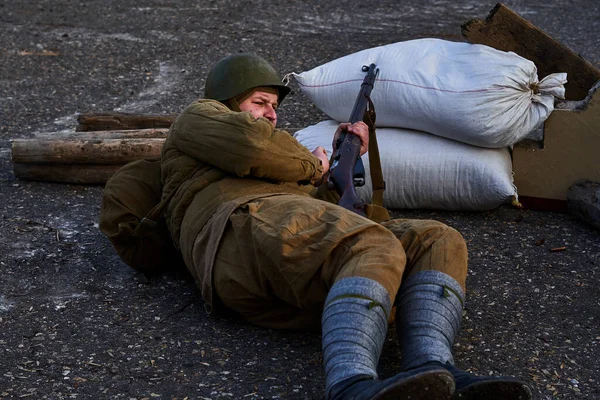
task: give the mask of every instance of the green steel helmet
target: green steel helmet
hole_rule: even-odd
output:
[[[264,59],[253,53],[240,53],[225,57],[216,63],[210,71],[207,77],[205,85],[205,98],[210,99],[217,100],[222,102],[235,97],[254,87],[265,86],[275,87],[278,91],[278,102],[281,103],[285,96],[290,92],[290,88],[283,85],[277,73],[271,65]]]

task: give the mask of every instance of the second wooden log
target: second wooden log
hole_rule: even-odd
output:
[[[143,114],[134,114],[110,112],[102,113],[86,113],[78,116],[77,120],[79,124],[76,129],[78,131],[118,130],[135,129],[160,128],[169,128],[175,119],[177,115]]]
[[[150,129],[120,130],[88,131],[80,132],[58,133],[60,132],[51,133],[51,132],[37,138],[39,140],[47,139],[54,140],[94,140],[117,139],[159,138],[164,139],[167,137],[169,129],[165,128],[152,128]]]
[[[12,159],[14,163],[43,163],[78,164],[125,164],[129,162],[145,158],[159,158],[165,138],[104,139],[68,139],[15,139],[12,144]]]

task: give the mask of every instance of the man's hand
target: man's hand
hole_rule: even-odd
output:
[[[323,175],[329,171],[329,159],[326,150],[321,146],[319,146],[311,152],[314,155],[320,160],[323,167]]]
[[[361,143],[360,156],[364,155],[368,150],[369,140],[369,132],[368,127],[362,120],[353,124],[349,123],[341,123],[338,127],[335,133],[333,140],[333,148],[335,153],[337,141],[342,132],[345,131],[349,133],[357,135],[361,139]]]

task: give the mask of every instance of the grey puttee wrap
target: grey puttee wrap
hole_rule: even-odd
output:
[[[397,307],[396,326],[402,351],[402,366],[404,370],[417,367],[431,361],[454,364],[452,353],[452,347],[460,326],[465,296],[463,290],[456,280],[448,275],[438,271],[430,270],[416,273],[402,283],[396,302]]]
[[[350,277],[342,279],[334,284],[327,296],[322,317],[322,340],[323,360],[326,376],[326,396],[329,396],[330,390],[336,383],[357,375],[367,375],[376,380],[377,376],[376,369],[387,332],[387,322],[391,307],[389,292],[379,283],[371,279],[360,277]]]

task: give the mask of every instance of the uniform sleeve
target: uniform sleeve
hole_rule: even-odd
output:
[[[219,102],[201,100],[189,106],[175,122],[170,134],[173,143],[180,151],[189,156],[241,177],[253,177],[282,182],[314,182],[322,176],[323,170],[319,160],[287,132],[277,129],[265,118],[256,119],[249,113],[232,112]]]

